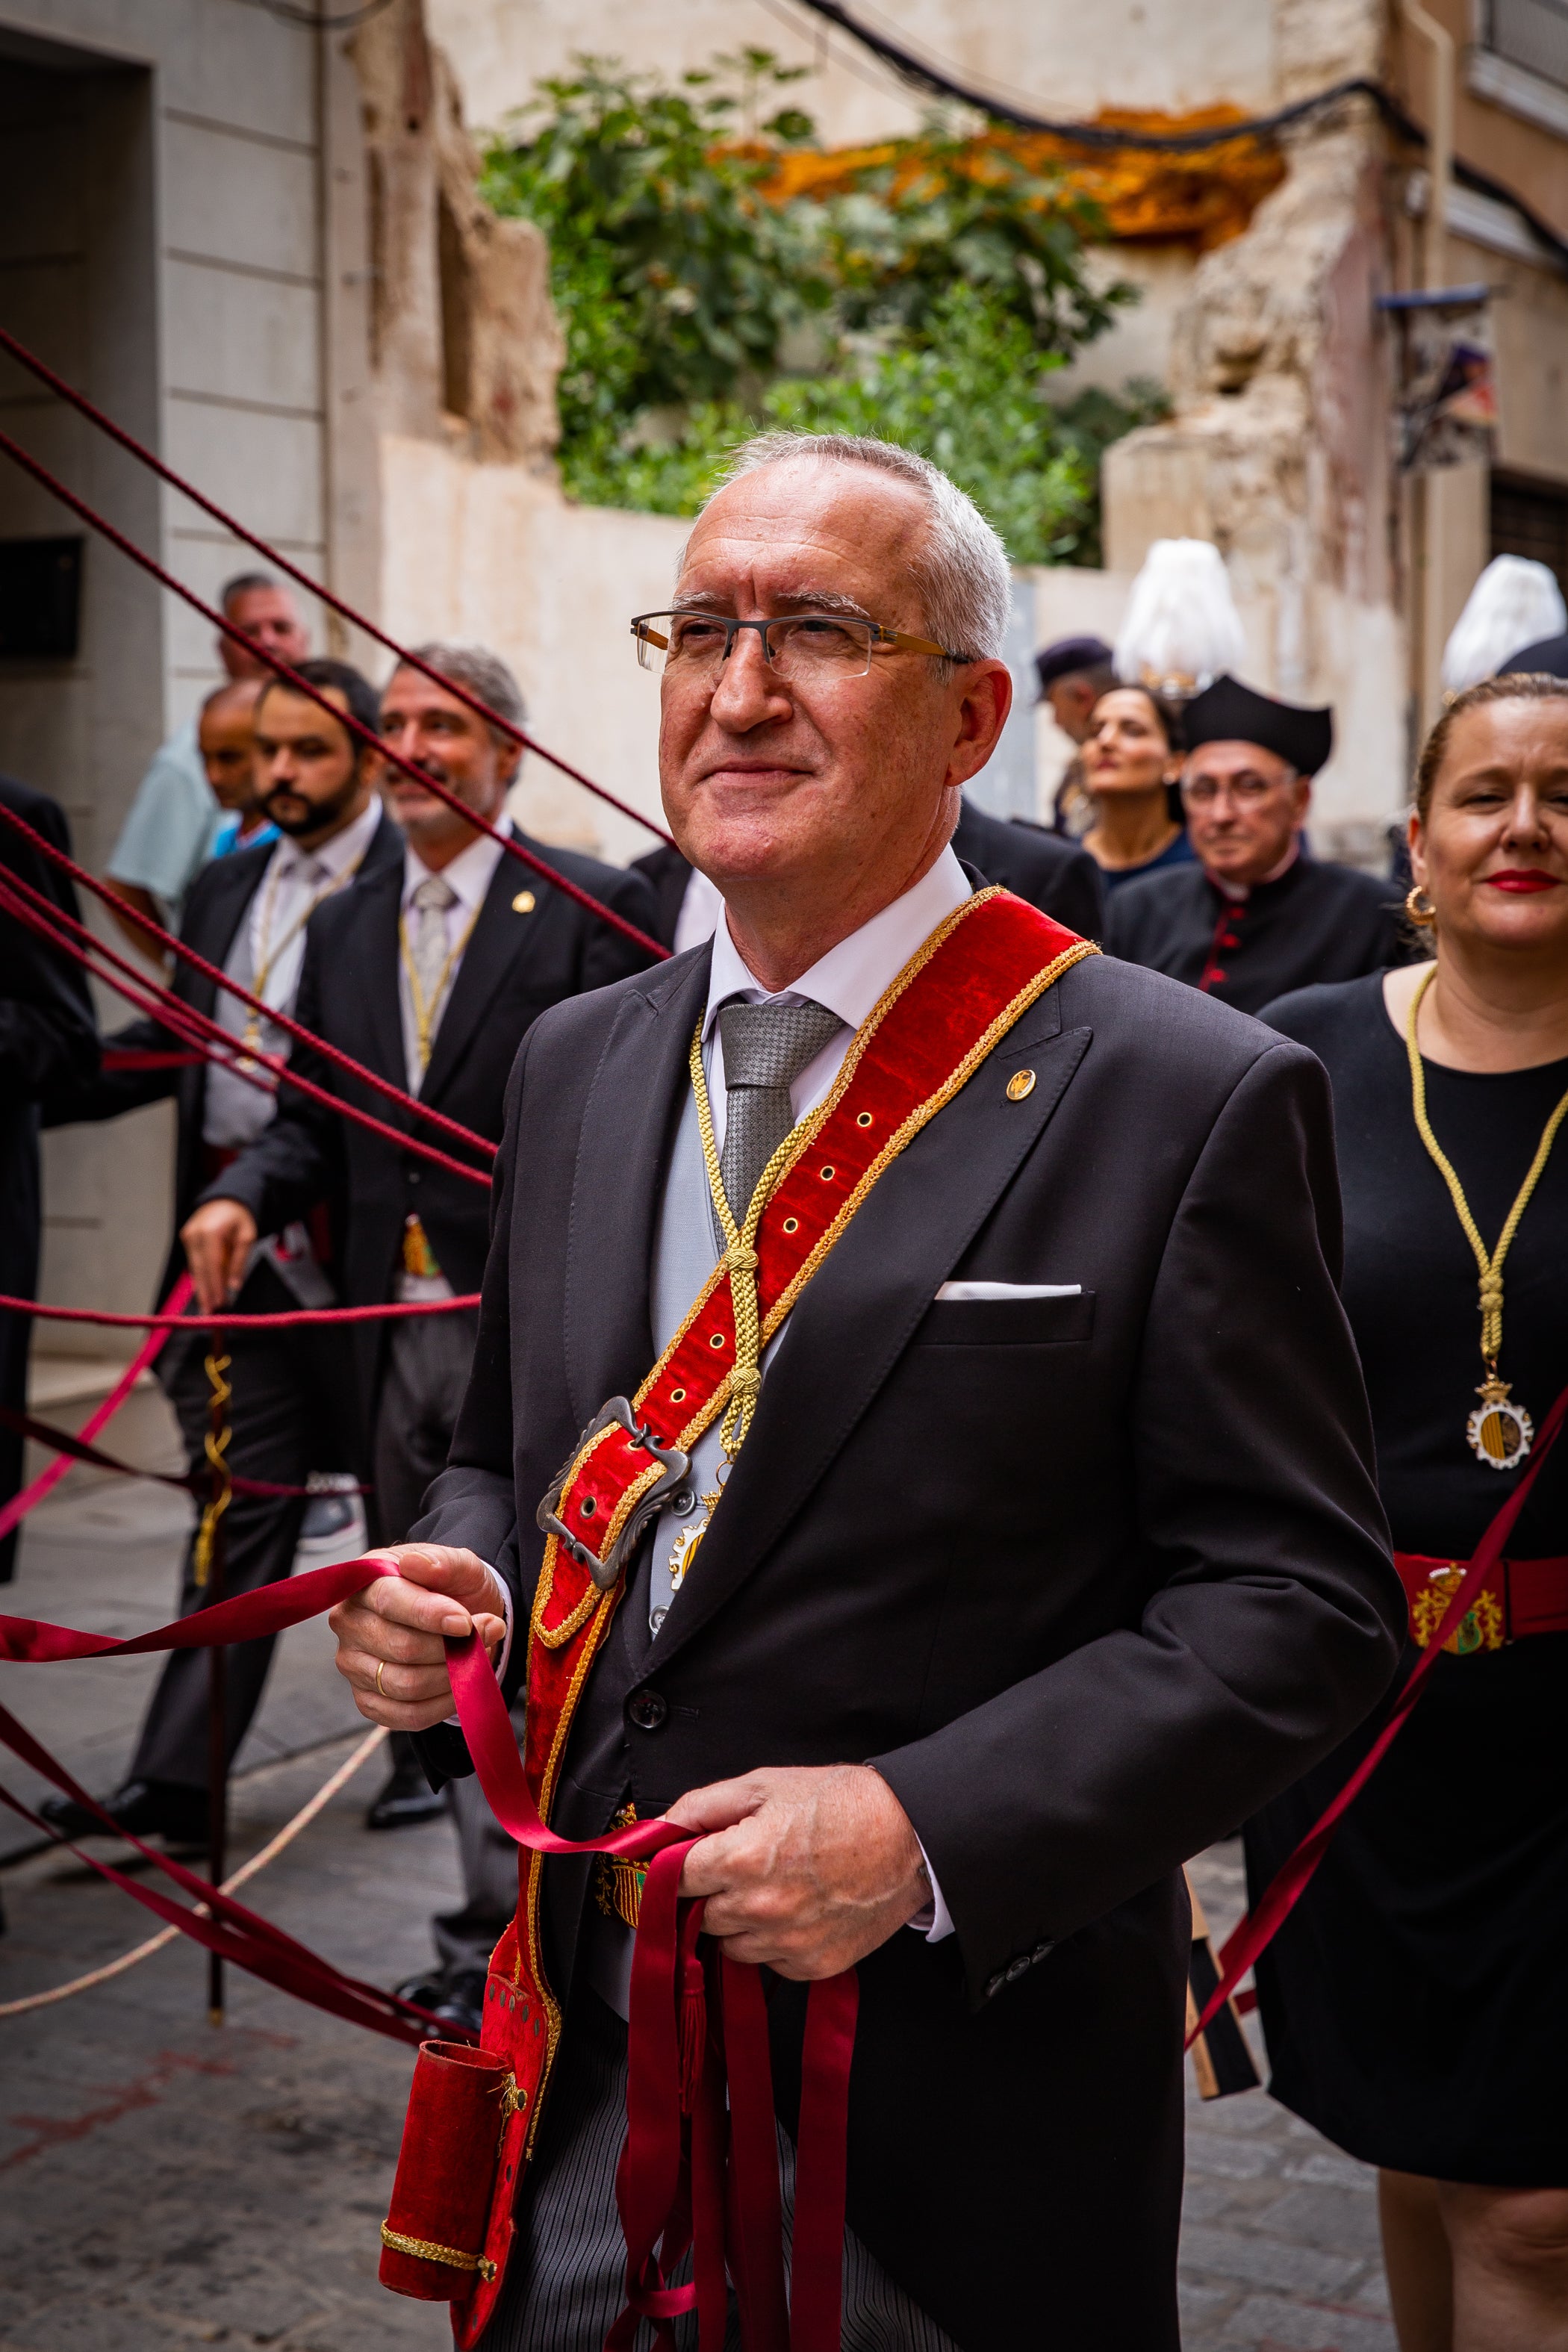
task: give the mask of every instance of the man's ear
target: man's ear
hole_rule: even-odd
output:
[[[948,775],[949,783],[963,783],[983,767],[995,748],[1013,701],[1013,680],[1005,665],[995,659],[974,665],[971,676],[964,683],[958,713],[959,723]]]

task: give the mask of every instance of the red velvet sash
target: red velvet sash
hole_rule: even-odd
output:
[[[969,899],[921,947],[858,1030],[825,1105],[803,1124],[795,1151],[770,1196],[756,1235],[758,1305],[764,1347],[887,1168],[973,1074],[1020,1014],[1070,965],[1096,950],[1011,895],[992,889]],[[576,1705],[621,1595],[599,1565],[661,1471],[637,1432],[687,1453],[725,1406],[736,1349],[731,1274],[721,1261],[632,1403],[633,1431],[616,1422],[587,1437],[562,1483],[554,1514],[574,1542],[548,1536],[529,1628],[524,1772],[538,1813],[547,1816]],[[460,2347],[473,2345],[498,2297],[510,2241],[516,2179],[530,2152],[562,2024],[559,2005],[544,1976],[539,1938],[543,1848],[529,1841],[518,1913],[491,1959],[481,2042],[508,2059],[525,2098],[504,2136],[482,2274],[453,2323]],[[764,2263],[769,2280],[778,2269],[777,2229],[755,2231],[763,2174],[776,2180],[765,2030],[756,1971],[726,1966],[721,1979],[689,1956],[684,1963],[689,2113],[687,2170],[668,2181],[680,2206],[715,2212],[723,2189],[689,2175],[719,2152],[707,2137],[708,2069],[721,2066],[718,2029],[699,2026],[698,2011],[719,1990],[734,2148],[751,2144],[742,2117],[755,2111],[755,2163],[743,2174],[754,2193],[739,2200],[754,2273]],[[809,2089],[802,2116],[790,2345],[837,2346],[844,2153],[828,2125],[834,2101]],[[689,2308],[697,2288],[665,2289],[643,2205],[621,2198],[628,2247],[628,2315]],[[856,1999],[853,1975],[811,1989],[805,2058],[834,2053],[828,2079],[847,2078]],[[631,2053],[634,2080],[652,2046],[638,2021],[638,1971],[650,1930],[643,1925],[634,1963]],[[648,2178],[634,2155],[638,2102],[634,2095],[625,2177]],[[663,1870],[649,1869],[642,1906],[666,1886]],[[656,1904],[655,1949],[668,1933],[662,1890]],[[645,2128],[678,2111],[666,2103],[645,2109]],[[653,1848],[605,1842],[603,1850],[628,1855]],[[722,2071],[714,2133],[722,2138]],[[830,2282],[831,2305],[810,2316]],[[757,2030],[735,2023],[737,2003]],[[698,2285],[705,2269],[699,2229]],[[821,2184],[837,2178],[837,2201]],[[722,2253],[709,2267],[721,2282]]]
[[[805,2023],[791,2293],[786,2305],[765,2005],[760,1973],[699,1944],[701,1904],[677,1901],[680,1865],[694,1839],[666,1821],[639,1822],[581,1843],[559,1837],[545,1822],[574,1707],[619,1597],[593,1580],[598,1557],[575,1539],[570,1555],[553,1534],[547,1542],[529,1635],[526,1753],[521,1757],[496,1678],[474,1635],[449,1646],[456,1708],[487,1801],[525,1854],[519,1912],[490,1960],[479,2063],[452,2065],[446,2115],[465,2117],[454,2145],[406,2139],[389,2226],[395,2239],[462,2256],[462,2268],[389,2243],[393,2285],[451,2301],[458,2344],[471,2347],[494,2310],[512,2236],[511,2210],[560,2035],[561,2011],[542,1971],[538,1929],[542,1857],[575,1853],[648,1861],[632,1969],[627,2138],[616,2188],[627,2247],[627,2302],[606,2352],[629,2352],[642,2316],[668,2347],[675,2315],[698,2312],[700,2352],[721,2352],[726,2319],[726,2275],[734,2282],[748,2352],[838,2352],[847,2095],[857,1996],[855,1973],[812,1984]],[[763,1335],[775,1329],[886,1167],[973,1073],[1020,1013],[1069,965],[1096,950],[1004,892],[983,892],[954,913],[904,970],[853,1042],[839,1079],[771,1198],[757,1240]],[[47,1661],[214,1646],[283,1631],[390,1572],[374,1556],[240,1596],[126,1643],[24,1620],[0,1618],[0,1659]],[[166,1858],[143,1851],[211,1912],[202,1919],[99,1864],[138,1898],[271,1982],[406,2039],[416,2025],[406,2006],[353,1981]],[[644,1428],[694,1439],[722,1406],[734,1346],[728,1273],[719,1269],[636,1400]],[[652,1475],[647,1454],[617,1423],[584,1444],[560,1493],[559,1513],[576,1527],[590,1495],[605,1548]],[[470,2231],[489,2182],[484,2245],[458,2245],[407,2223],[443,2213]],[[0,1738],[78,1797],[77,1786],[0,1710]],[[474,2126],[486,2093],[497,2095],[496,2137]],[[666,2283],[689,2246],[695,2268],[689,2286]],[[459,2147],[468,2151],[463,2180],[447,2179]]]

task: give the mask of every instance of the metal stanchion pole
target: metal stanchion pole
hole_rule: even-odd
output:
[[[205,1589],[207,1606],[225,1599],[226,1561],[226,1514],[233,1493],[227,1454],[231,1433],[227,1410],[233,1389],[226,1377],[231,1366],[224,1332],[215,1330],[205,1365],[210,1388],[209,1425],[205,1447],[212,1482],[196,1543],[195,1571],[196,1584]],[[217,1645],[209,1650],[208,1744],[208,1875],[213,1886],[220,1886],[226,1874],[227,1763],[226,1648]],[[210,1952],[208,1966],[208,2021],[221,2025],[225,2016],[224,1963],[219,1953]]]

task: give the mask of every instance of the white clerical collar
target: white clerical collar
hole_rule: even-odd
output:
[[[1232,902],[1246,903],[1253,889],[1268,885],[1283,877],[1301,855],[1301,836],[1298,835],[1292,837],[1290,846],[1277,866],[1251,884],[1238,883],[1205,866],[1205,874],[1215,888]]]
[[[312,847],[305,847],[291,836],[279,835],[268,873],[279,885],[302,867],[334,880],[363,856],[374,834],[382,814],[379,800],[373,796],[368,807],[336,834]]]
[[[474,912],[482,903],[501,856],[505,854],[498,841],[482,832],[438,872],[466,912]],[[406,909],[418,885],[432,874],[410,843],[405,849],[402,906]],[[505,836],[511,835],[511,819],[504,811],[496,821],[496,831]]]
[[[839,943],[776,996],[807,999],[833,1012],[852,1029],[858,1029],[903,967],[946,917],[967,900],[973,891],[951,845],[917,883]],[[710,1034],[720,1006],[739,994],[753,1001],[773,1001],[744,963],[732,940],[726,919],[721,920],[715,932],[704,1031]]]

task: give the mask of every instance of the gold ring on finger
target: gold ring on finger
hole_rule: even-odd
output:
[[[384,1691],[383,1677],[384,1662],[380,1662],[376,1667],[375,1686],[378,1693],[384,1698],[387,1695]]]

